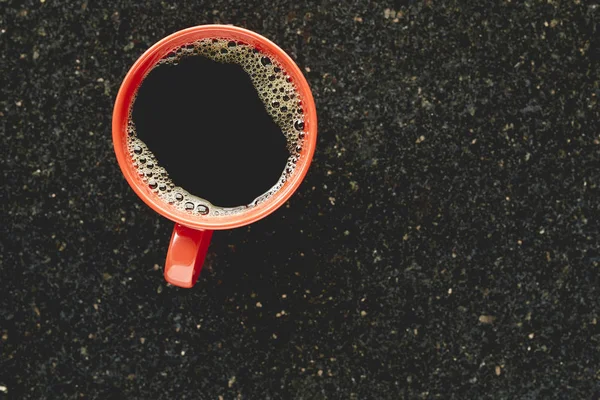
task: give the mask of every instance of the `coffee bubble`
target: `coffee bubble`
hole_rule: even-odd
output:
[[[272,187],[249,204],[236,207],[219,207],[206,200],[191,194],[171,180],[165,168],[161,167],[159,162],[143,141],[137,137],[131,114],[132,104],[127,129],[129,154],[141,177],[152,190],[164,201],[179,210],[196,215],[222,216],[240,213],[265,201],[280,189],[294,172],[306,135],[302,104],[298,98],[297,89],[291,78],[278,61],[248,44],[228,39],[213,38],[200,40],[172,49],[158,64],[176,65],[185,57],[200,55],[221,63],[231,63],[240,65],[249,76],[265,108],[286,137],[287,147],[290,154],[288,161],[279,179]]]

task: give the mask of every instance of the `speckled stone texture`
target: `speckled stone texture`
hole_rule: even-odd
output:
[[[2,177],[0,263],[0,399],[598,399],[600,392],[600,256],[599,252],[600,116],[600,7],[586,0],[341,2],[185,1],[172,2],[18,1],[0,1],[0,169]],[[111,111],[120,82],[133,62],[154,42],[179,29],[205,23],[229,23],[252,29],[275,41],[297,61],[311,83],[319,114],[319,142],[312,168],[296,195],[280,211],[249,227],[215,234],[200,282],[191,291],[167,286],[161,275],[172,224],[143,205],[121,176],[111,145]]]

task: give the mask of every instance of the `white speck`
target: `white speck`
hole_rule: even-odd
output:
[[[235,376],[231,377],[228,381],[228,387],[231,388],[236,381],[236,377]]]
[[[284,299],[287,298],[287,294],[283,294],[281,297]]]
[[[186,352],[185,351],[181,351],[181,356],[185,356]]]
[[[452,288],[450,288],[449,287],[448,292],[449,295],[452,294]]]
[[[416,141],[417,145],[418,144],[424,141],[425,140],[425,136],[421,135]]]
[[[307,66],[306,68],[305,66],[305,71],[307,72],[311,72],[311,69]]]
[[[256,305],[257,308],[262,308],[262,303],[261,302],[257,302]]]
[[[22,105],[22,101],[20,100],[15,103],[17,107],[21,107]]]
[[[545,229],[543,227],[539,232],[539,234],[544,234],[545,233]]]
[[[8,390],[8,388],[6,386],[2,385],[0,385],[0,392],[2,392],[6,393]]]
[[[525,157],[525,161],[529,161],[529,160],[531,156],[531,155],[530,153],[526,153]]]
[[[529,345],[527,348],[528,351],[531,351],[531,347]]]
[[[535,335],[533,334],[535,333],[531,333],[528,335],[529,339],[533,339]]]
[[[382,260],[382,257],[379,255],[377,250],[375,249],[372,254],[374,258],[373,261],[375,263],[376,263]]]
[[[322,370],[318,370],[318,376],[322,376],[323,375],[323,371]]]
[[[361,317],[365,317],[367,314],[367,312],[363,310],[363,311],[360,312]]]
[[[337,200],[333,197],[329,197],[329,200],[332,205],[335,205],[335,200]]]

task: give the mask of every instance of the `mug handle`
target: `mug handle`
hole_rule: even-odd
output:
[[[213,232],[212,230],[198,230],[176,223],[173,232],[169,246],[166,259],[164,274],[166,281],[173,285],[185,288],[191,288],[196,282],[200,274],[211,239]]]

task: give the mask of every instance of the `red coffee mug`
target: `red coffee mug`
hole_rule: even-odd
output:
[[[299,186],[307,172],[315,150],[317,134],[317,120],[315,104],[308,84],[301,71],[291,58],[275,44],[261,35],[242,28],[226,25],[204,25],[181,30],[157,42],[136,61],[125,77],[118,93],[114,107],[112,128],[115,153],[122,172],[130,186],[143,201],[161,215],[175,222],[175,226],[167,253],[164,276],[167,281],[174,285],[187,288],[192,287],[198,279],[209,245],[213,231],[235,228],[249,224],[265,217],[284,204]],[[173,50],[179,47],[206,38],[221,38],[243,42],[255,47],[262,53],[278,61],[295,84],[304,112],[304,122],[305,140],[296,167],[281,189],[276,192],[263,202],[240,213],[232,215],[194,215],[177,209],[158,197],[139,176],[130,156],[127,145],[127,129],[130,107],[138,88],[146,74],[164,57]]]

